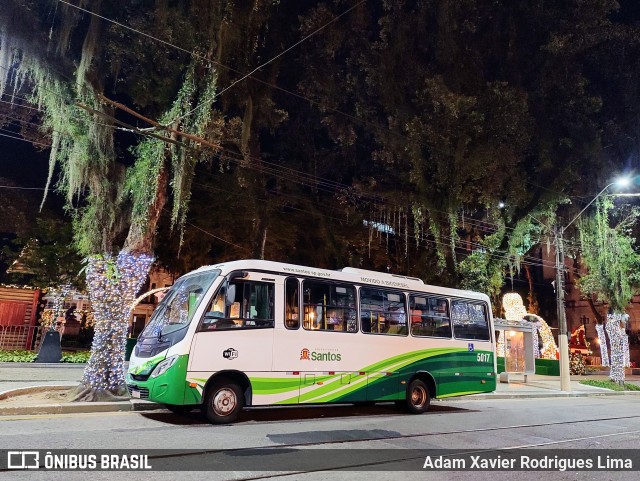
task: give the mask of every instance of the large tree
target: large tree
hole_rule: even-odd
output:
[[[106,0],[90,4],[93,13],[135,24],[142,10],[147,32],[165,37],[181,31],[185,46],[201,53],[191,55],[168,53],[166,45],[139,38],[133,43],[122,35],[122,31],[98,17],[55,1],[48,2],[47,9],[41,2],[17,0],[4,6],[0,16],[1,90],[29,94],[41,111],[41,121],[51,140],[50,181],[58,167],[61,173],[56,187],[65,194],[68,208],[74,219],[76,248],[86,257],[86,278],[96,322],[92,352],[77,398],[91,400],[124,393],[124,346],[133,299],[145,280],[154,258],[154,238],[163,209],[170,199],[173,203],[171,223],[179,227],[184,223],[195,164],[205,156],[192,139],[180,137],[179,130],[215,140],[216,134],[211,107],[215,90],[215,70],[209,60],[214,47],[206,16],[200,15],[210,2],[194,2],[188,6],[174,6],[164,2],[124,7],[118,2]],[[106,100],[104,93],[120,95],[159,118],[160,125],[151,133],[128,127],[139,135],[138,140],[116,137],[116,127],[125,125],[115,115],[115,104]],[[196,105],[201,107],[196,113],[185,115]],[[131,80],[137,75],[142,88]],[[121,92],[122,83],[130,87]],[[183,30],[187,23],[193,30]]]

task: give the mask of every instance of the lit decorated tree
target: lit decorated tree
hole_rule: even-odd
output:
[[[627,314],[614,313],[607,316],[607,323],[605,327],[608,335],[611,347],[610,375],[610,379],[618,383],[623,383],[625,378],[625,372],[624,368],[628,366],[629,353],[628,350],[628,340],[625,329],[628,318]]]
[[[609,366],[610,364],[609,355],[606,338],[604,324],[598,322],[595,327],[596,329],[598,341],[600,349],[601,359],[601,366]]]
[[[584,375],[586,372],[586,368],[582,354],[579,352],[570,352],[570,375]]]

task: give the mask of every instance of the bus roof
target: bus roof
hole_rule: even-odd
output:
[[[256,270],[270,272],[285,275],[302,276],[351,282],[358,284],[368,284],[407,290],[411,290],[458,297],[464,297],[489,301],[489,297],[485,293],[443,287],[431,285],[426,285],[420,278],[399,275],[355,268],[346,267],[341,270],[330,270],[271,261],[246,259],[231,261],[201,267],[193,272],[199,272],[216,269],[221,270],[223,274],[237,270]]]

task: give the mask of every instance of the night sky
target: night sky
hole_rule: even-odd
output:
[[[37,150],[29,143],[4,137],[0,137],[0,177],[10,179],[14,181],[16,186],[27,187],[44,187],[46,182],[48,167],[48,148],[45,152]],[[7,132],[2,131],[3,134]]]

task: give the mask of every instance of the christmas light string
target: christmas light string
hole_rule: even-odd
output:
[[[607,342],[605,335],[604,325],[602,324],[596,323],[595,328],[597,333],[597,337],[600,349],[601,357],[601,365],[606,367],[610,365],[609,355],[608,351]]]
[[[86,386],[102,391],[116,392],[124,386],[124,360],[127,335],[133,300],[145,281],[154,259],[151,255],[143,254],[134,254],[122,252],[116,257],[110,255],[96,256],[89,259],[86,277],[93,312],[95,319],[95,330],[90,359],[84,373],[82,383]]]
[[[625,360],[628,359],[628,353],[625,355],[626,322],[628,318],[628,314],[614,313],[608,314],[605,329],[610,341],[611,353],[610,379],[617,383],[623,383],[625,378]],[[629,346],[627,341],[626,346]]]

